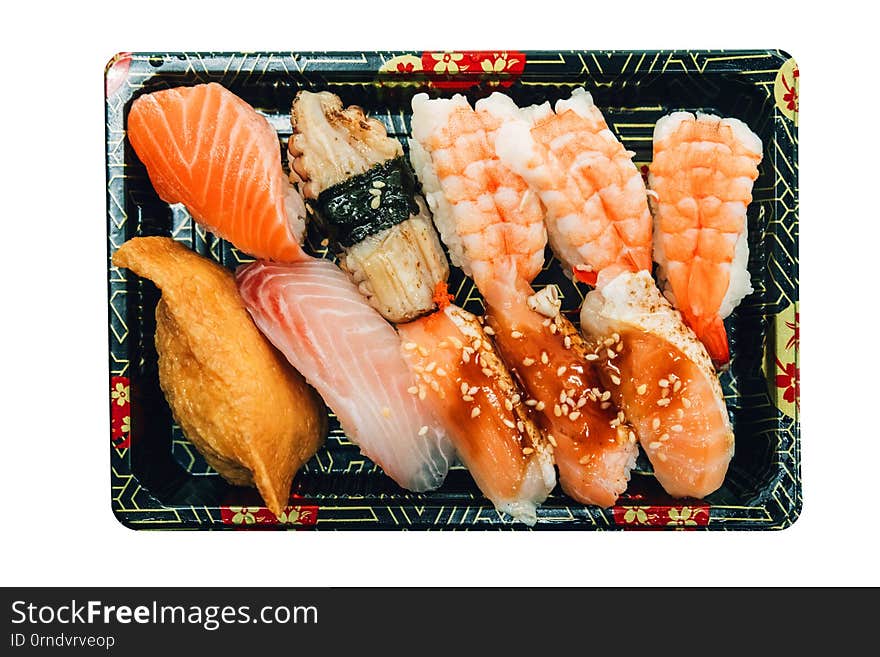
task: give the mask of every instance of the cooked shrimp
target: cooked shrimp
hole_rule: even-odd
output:
[[[499,160],[494,148],[506,122],[516,119],[499,93],[470,107],[461,95],[449,100],[430,100],[423,94],[413,99],[411,157],[453,262],[472,275],[488,306],[487,324],[502,357],[520,382],[554,453],[563,491],[580,502],[610,506],[625,489],[637,454],[635,438],[600,383],[596,366],[588,360],[578,332],[560,315],[558,302],[552,296],[553,288],[534,296],[530,283],[543,266],[546,238],[541,203],[523,179]]]
[[[429,100],[425,94],[417,94],[413,100],[411,159],[444,242],[448,247],[452,262],[460,267],[479,284],[493,278],[495,267],[504,261],[510,261],[524,277],[533,278],[543,266],[546,235],[540,201],[523,180],[500,161],[493,150],[493,134],[500,126],[500,120],[487,112],[475,112],[461,94],[449,99]]]
[[[733,437],[718,379],[703,345],[659,292],[650,274],[651,222],[646,199],[648,192],[628,153],[610,131],[586,92],[576,89],[570,101],[559,101],[554,115],[547,105],[523,110],[520,119],[504,126],[496,139],[498,154],[516,170],[521,171],[548,207],[547,219],[551,246],[562,262],[575,269],[576,278],[598,285],[587,296],[581,312],[581,327],[599,364],[602,382],[630,421],[661,485],[672,495],[702,497],[721,487],[733,452]]]
[[[570,275],[573,271],[579,280],[593,284],[609,281],[622,271],[635,271],[651,268],[651,218],[645,185],[629,153],[611,131],[589,93],[581,88],[574,90],[570,99],[557,101],[554,112],[548,103],[523,110],[518,121],[511,121],[502,128],[497,140],[497,150],[502,159],[526,180],[539,195],[546,208],[546,220],[551,247]],[[505,103],[513,106],[513,100],[496,93]]]
[[[762,157],[761,141],[743,122],[711,115],[676,112],[659,119],[654,130],[654,158],[650,168],[649,184],[657,196],[652,203],[655,215],[655,259],[659,265],[659,275],[669,297],[706,346],[715,363],[722,364],[729,360],[729,350],[723,321],[747,294],[752,292],[747,267],[748,256],[746,210],[752,199],[752,189]]]

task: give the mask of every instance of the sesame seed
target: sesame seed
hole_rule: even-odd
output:
[[[665,407],[670,405],[671,401],[669,398],[663,398],[659,400],[658,399],[657,404],[658,406]]]
[[[590,354],[586,354],[584,358],[588,361],[595,361],[599,359],[599,355],[592,353]]]
[[[489,326],[484,326],[484,331],[487,335],[491,336],[495,335],[495,331]]]
[[[564,346],[566,349],[570,349],[571,347],[572,342],[570,336],[566,335],[564,338]]]
[[[661,422],[659,418],[660,417],[655,417],[652,421],[652,429],[656,430],[660,428]]]
[[[463,350],[462,353],[462,359],[464,363],[469,363],[470,361],[470,354],[469,350]]]
[[[673,392],[677,392],[681,389],[682,385],[681,381],[677,379],[673,385]]]
[[[636,390],[638,395],[642,395],[646,394],[647,390],[647,385],[643,383],[638,386]]]
[[[521,395],[519,393],[515,393],[512,397],[512,401],[515,405],[516,404],[520,403],[521,399]]]
[[[568,418],[572,421],[576,421],[581,414],[579,411],[573,411],[573,412],[569,414]]]
[[[614,418],[609,424],[611,428],[617,428],[620,424],[619,420],[616,419],[618,418]]]
[[[662,442],[664,442],[668,441],[670,437],[668,433],[663,433],[665,434],[662,434],[659,440]]]
[[[439,385],[437,381],[436,380],[432,380],[429,385],[430,385],[431,389],[435,391],[435,392],[439,391]]]
[[[629,442],[631,443],[635,443],[636,441],[636,436],[634,432],[629,430],[628,434]]]
[[[460,390],[462,394],[467,394],[469,387],[467,383],[463,381],[460,385]]]
[[[658,385],[662,388],[666,388],[669,386],[669,382],[666,378],[662,378],[658,381]]]
[[[471,418],[475,418],[480,415],[481,411],[482,410],[478,407],[474,407],[471,412],[470,416]]]
[[[514,405],[511,400],[505,398],[504,403],[505,407],[508,411],[512,411],[514,407]]]
[[[683,430],[683,426],[679,424],[675,424],[677,425],[672,425],[670,428],[671,431],[676,432],[682,432]]]
[[[568,415],[569,411],[569,408],[567,404],[562,404],[560,408],[561,412],[561,414],[566,415]]]
[[[391,416],[391,412],[390,408],[386,407],[382,407],[381,412],[384,417],[389,417]]]
[[[535,408],[539,411],[543,411],[545,409],[546,405],[544,401],[538,401]]]
[[[620,336],[618,333],[614,332],[611,336],[614,342],[619,342],[620,340]]]
[[[567,371],[567,367],[563,365],[556,369],[556,376],[560,377]]]
[[[557,403],[554,406],[554,416],[559,417],[563,414],[560,407]]]
[[[600,397],[602,401],[607,401],[609,400],[611,396],[611,392],[606,390],[606,391],[602,392],[601,396]]]
[[[527,447],[523,449],[522,452],[524,455],[528,455],[534,452],[533,448]]]
[[[552,434],[547,434],[547,439],[550,444],[555,447],[557,446],[557,442]]]
[[[658,452],[656,455],[658,459],[662,462],[668,461],[667,460],[667,456],[666,454],[662,452]]]
[[[534,364],[535,360],[531,358],[527,357],[523,359],[522,364],[525,366],[530,366]]]
[[[533,399],[528,399],[525,401],[525,405],[530,407],[534,407],[538,404],[537,400]]]
[[[691,408],[692,404],[692,402],[687,398],[683,397],[681,401],[682,401],[682,405],[686,408]]]
[[[423,436],[427,434],[428,430],[429,429],[427,425],[424,425],[419,429],[418,434],[419,436]]]
[[[541,356],[541,362],[545,365],[549,363],[549,358],[546,352],[547,351],[542,351]]]
[[[582,408],[587,402],[587,398],[583,397],[578,401],[577,402],[576,407],[578,408]]]
[[[542,326],[544,327],[548,327],[552,321],[551,318],[547,318],[542,321]]]
[[[609,348],[607,350],[607,354],[608,358],[613,360],[617,355],[616,352]]]
[[[476,386],[472,386],[467,390],[467,394],[471,395],[475,395],[478,391],[480,389]]]
[[[424,386],[420,386],[419,388],[419,392],[418,396],[420,400],[424,400],[426,397],[426,390]]]
[[[462,341],[457,338],[453,336],[450,336],[449,338],[451,342],[455,345],[457,349],[462,349],[463,345]]]
[[[562,403],[566,400],[567,396],[567,391],[562,391],[559,396],[559,402]]]
[[[611,373],[610,377],[611,381],[616,385],[620,385],[621,381],[621,379],[616,375]]]
[[[678,417],[680,419],[684,417],[684,412],[682,408],[678,408],[676,411],[676,417]]]
[[[419,353],[424,357],[426,357],[429,355],[429,351],[424,347],[419,345],[418,349]]]
[[[623,412],[624,411],[618,411],[617,418],[619,422],[624,423],[626,420],[625,416]]]
[[[516,428],[517,426],[518,431],[523,432],[525,431],[525,427],[524,423],[520,420],[519,419],[516,423]]]
[[[523,337],[523,333],[517,330],[513,330],[512,332],[511,330],[511,337],[515,339],[519,339],[519,338]]]
[[[509,419],[505,418],[504,420],[503,418],[503,423],[507,426],[512,429],[516,427],[515,423]]]
[[[480,349],[482,345],[482,340],[478,338],[472,344],[472,348],[476,351],[480,350]]]
[[[600,408],[604,410],[608,409],[611,405],[611,403],[606,401],[607,402],[603,402],[600,404]]]
[[[609,337],[604,340],[603,343],[607,348],[615,343],[615,341],[613,338]]]
[[[493,371],[489,368],[484,367],[483,369],[482,367],[482,371],[485,376],[490,377],[493,375]]]
[[[550,333],[555,335],[558,329],[557,325],[555,323],[551,323],[550,326],[550,331],[552,332]]]
[[[436,367],[436,362],[432,360],[425,368],[425,372],[431,373]]]
[[[414,385],[415,386],[410,386],[407,390],[408,393],[413,394],[413,395],[418,393],[418,387]]]
[[[373,181],[372,186],[376,188],[383,188],[387,185],[382,181],[376,180],[377,181]]]
[[[404,348],[409,351],[416,349],[418,345],[416,343],[412,342],[408,342],[404,344]]]
[[[579,459],[579,464],[585,465],[586,464],[591,460],[591,456],[589,455],[585,455]]]
[[[466,402],[470,402],[474,401],[474,397],[470,395],[466,394],[462,395],[462,400]]]
[[[649,448],[652,449],[657,449],[661,447],[662,445],[663,444],[658,441],[654,441],[649,444]]]
[[[442,367],[438,367],[437,370],[437,376],[446,376],[446,369],[445,371]]]

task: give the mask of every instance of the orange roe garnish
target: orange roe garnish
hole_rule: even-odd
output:
[[[439,310],[442,310],[451,304],[454,298],[454,295],[449,293],[447,283],[442,280],[437,282],[433,295],[432,300],[437,306]]]

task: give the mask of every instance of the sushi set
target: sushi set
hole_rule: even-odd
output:
[[[117,519],[135,529],[784,529],[800,512],[797,236],[797,64],[782,51],[498,52],[403,53],[119,53],[105,69],[110,330],[111,499]]]

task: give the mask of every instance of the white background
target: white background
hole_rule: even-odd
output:
[[[877,342],[878,264],[877,155],[876,23],[850,2],[823,3],[822,11],[794,2],[772,10],[769,2],[696,3],[634,2],[529,3],[527,12],[512,2],[409,2],[394,10],[386,0],[348,8],[339,2],[216,2],[195,10],[188,2],[117,2],[99,12],[81,11],[88,3],[70,3],[62,8],[24,3],[3,17],[0,166],[2,170],[2,359],[0,431],[1,585],[186,585],[671,584],[724,585],[879,584],[877,528],[880,516]],[[783,48],[799,60],[802,85],[801,142],[802,422],[804,509],[799,522],[781,533],[357,533],[133,532],[118,525],[110,512],[108,458],[103,66],[119,50],[179,50],[688,48]]]

